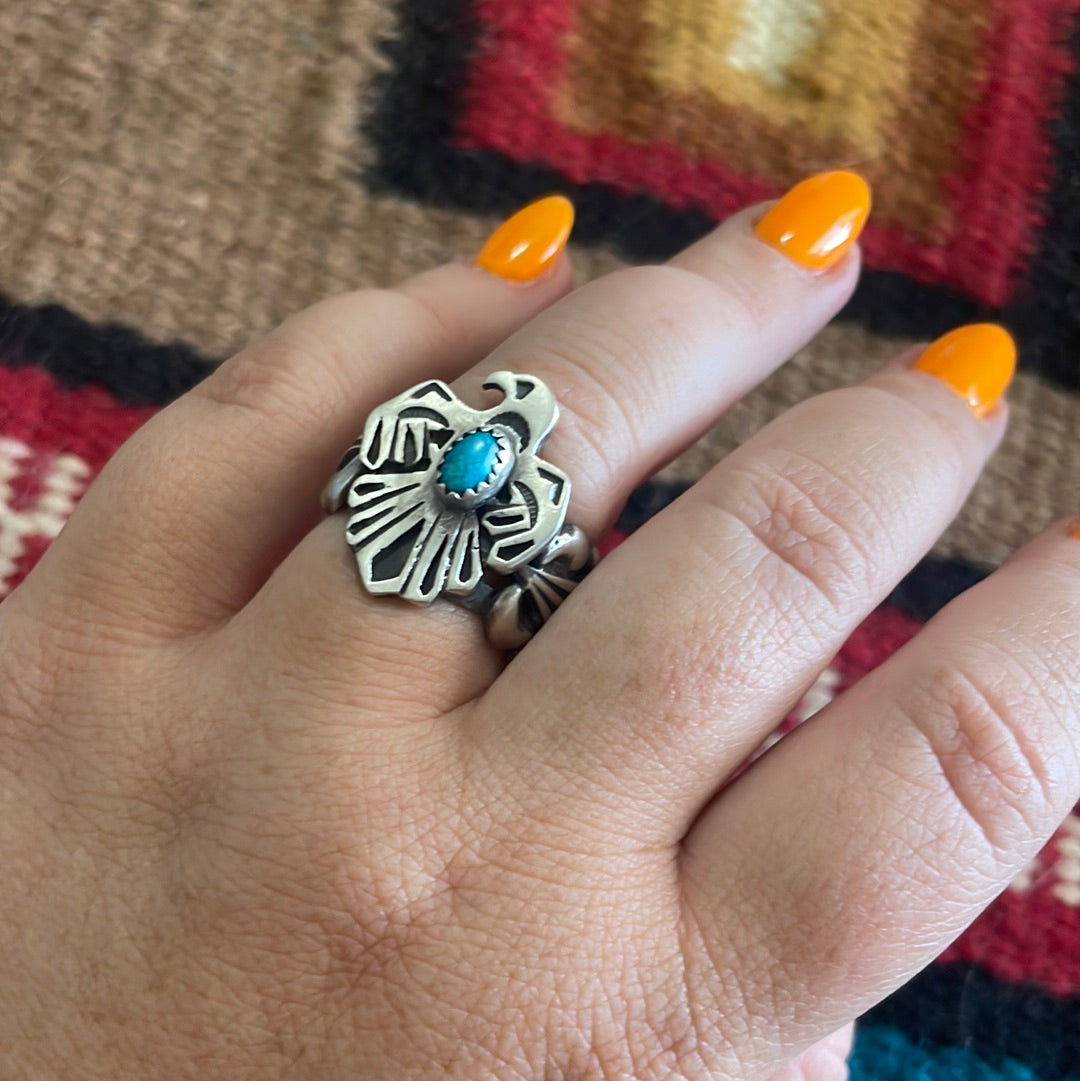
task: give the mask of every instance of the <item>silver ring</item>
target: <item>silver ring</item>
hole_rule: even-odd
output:
[[[489,409],[475,410],[456,397],[447,384],[437,380],[423,382],[375,409],[322,492],[322,504],[328,514],[347,508],[346,539],[356,558],[362,584],[372,595],[395,595],[423,605],[441,596],[483,616],[488,637],[499,648],[515,650],[527,642],[596,563],[596,553],[582,529],[564,524],[571,488],[567,475],[538,456],[540,448],[558,419],[558,405],[550,389],[538,378],[502,371],[491,374],[483,388],[501,393],[504,400]]]

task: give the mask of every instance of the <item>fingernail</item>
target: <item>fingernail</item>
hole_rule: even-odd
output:
[[[565,247],[573,225],[574,211],[573,204],[564,196],[554,195],[539,200],[523,208],[500,225],[489,238],[475,260],[476,265],[490,272],[514,281],[529,281],[539,276],[550,266]]]
[[[848,171],[831,171],[806,179],[789,190],[756,224],[755,233],[763,241],[781,252],[798,265],[813,270],[827,269],[840,261],[859,237],[870,211],[871,197],[869,186],[860,175]]]
[[[1016,363],[1016,346],[1010,334],[998,324],[970,324],[951,331],[928,346],[915,363],[914,369],[935,375],[965,399],[976,416],[985,417],[1000,400],[1012,379]]]
[[[1074,525],[1069,535],[1074,539],[1080,540],[1080,518]]]

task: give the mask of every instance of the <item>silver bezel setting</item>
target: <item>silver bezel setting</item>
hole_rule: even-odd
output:
[[[514,448],[508,433],[504,430],[490,425],[481,425],[462,434],[445,447],[436,470],[435,489],[439,497],[447,506],[456,510],[472,510],[483,505],[496,497],[512,473],[516,458]],[[462,493],[454,492],[448,489],[441,480],[442,462],[455,445],[478,432],[489,434],[495,439],[498,451],[492,470],[481,484]]]

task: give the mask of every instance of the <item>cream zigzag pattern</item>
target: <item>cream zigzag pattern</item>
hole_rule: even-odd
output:
[[[42,455],[17,439],[0,437],[0,598],[12,589],[19,561],[25,553],[27,539],[37,536],[51,540],[58,535],[89,481],[92,469],[84,460],[74,454]],[[16,503],[14,482],[21,476],[37,478],[34,485],[36,493],[28,502],[21,500]]]
[[[1073,813],[1066,820],[1054,838],[1038,857],[1030,862],[1010,884],[1010,890],[1022,893],[1047,891],[1051,897],[1070,907],[1080,907],[1080,815]]]

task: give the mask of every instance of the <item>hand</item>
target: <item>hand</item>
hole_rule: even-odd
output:
[[[1003,432],[1011,353],[1002,332],[976,329],[903,357],[864,384],[809,400],[764,429],[600,564],[530,644],[509,661],[486,645],[479,619],[440,600],[427,608],[362,593],[339,517],[318,521],[317,492],[372,408],[425,377],[450,379],[476,405],[484,374],[499,368],[538,375],[558,396],[563,416],[543,454],[574,480],[570,519],[599,539],[629,492],[816,332],[847,299],[859,274],[855,236],[867,207],[859,184],[834,175],[734,218],[666,266],[623,270],[571,293],[564,226],[525,215],[526,245],[497,238],[476,267],[447,265],[390,290],[336,296],[293,318],[147,424],[114,458],[35,572],[0,608],[0,1073],[3,1078],[460,1079],[765,1078],[802,1054],[794,1070],[823,1081],[842,1075],[843,1026],[936,956],[1033,855],[1080,796],[1080,542],[1059,524],[946,609],[914,641],[727,786],[728,781],[866,615],[945,528]]]

